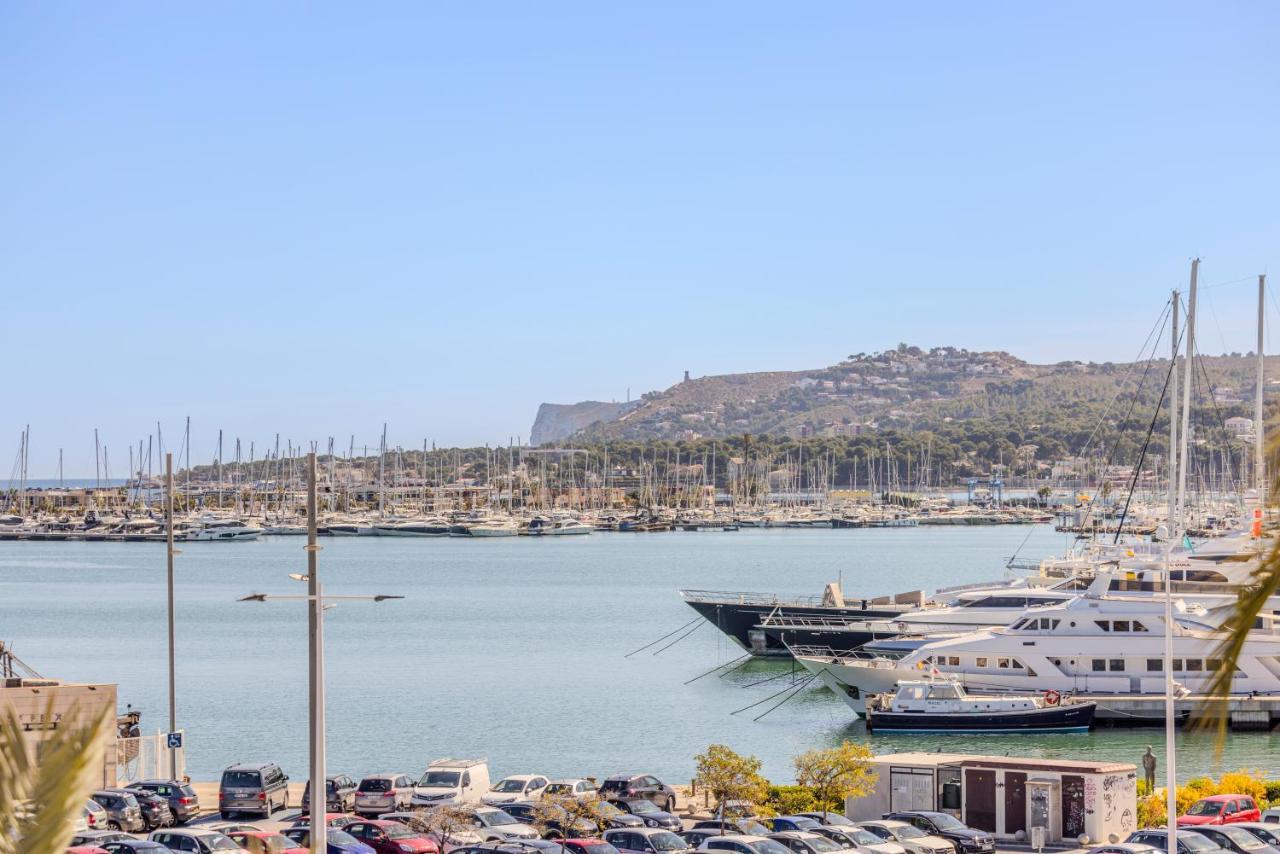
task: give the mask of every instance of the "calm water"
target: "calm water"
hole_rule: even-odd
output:
[[[625,655],[695,616],[675,595],[680,587],[814,594],[842,574],[846,592],[888,593],[998,577],[1004,562],[1022,543],[1025,557],[1061,552],[1066,540],[1046,527],[955,528],[747,531],[733,533],[605,534],[566,538],[457,539],[325,538],[320,570],[328,593],[396,593],[409,598],[381,604],[344,603],[326,614],[330,767],[350,773],[418,769],[440,756],[488,757],[494,777],[519,772],[602,775],[623,770],[651,771],[678,783],[691,777],[693,755],[717,741],[760,756],[769,777],[790,779],[790,757],[801,750],[867,736],[840,700],[816,686],[757,722],[751,720],[771,702],[739,715],[730,714],[787,686],[789,664],[758,661],[728,677],[685,681],[740,653],[708,625],[662,654]],[[306,615],[302,603],[236,603],[246,592],[300,593],[287,574],[305,569],[302,538],[272,538],[253,543],[187,543],[178,561],[179,722],[188,732],[188,773],[205,780],[233,761],[275,759],[297,780],[306,774]],[[39,672],[56,678],[120,683],[120,703],[142,711],[144,731],[162,728],[166,719],[166,628],[163,546],[152,543],[0,543],[0,635]],[[1136,761],[1149,742],[1162,755],[1161,731],[1141,730],[1052,737],[875,737],[876,750],[949,750]],[[1241,767],[1280,771],[1280,739],[1266,734],[1232,735],[1219,761],[1210,739],[1188,736],[1179,743],[1185,774]]]

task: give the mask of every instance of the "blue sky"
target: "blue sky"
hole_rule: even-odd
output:
[[[50,473],[65,446],[68,472],[93,473],[92,427],[100,427],[115,460],[159,419],[172,436],[192,416],[194,458],[211,458],[218,428],[261,445],[274,436],[375,444],[384,420],[393,444],[504,442],[527,433],[539,402],[619,398],[706,373],[814,367],[902,341],[1007,350],[1033,360],[1133,358],[1170,287],[1184,285],[1189,257],[1202,255],[1208,285],[1263,273],[1278,254],[1279,4],[1255,3],[321,3],[8,3],[0,6],[0,212],[5,380],[0,392],[0,457],[30,422],[34,473]],[[1214,288],[1203,342],[1209,350],[1251,349],[1251,285]]]

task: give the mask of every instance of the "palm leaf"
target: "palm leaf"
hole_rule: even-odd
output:
[[[1210,680],[1206,693],[1207,698],[1196,711],[1194,723],[1198,729],[1214,731],[1217,736],[1217,749],[1221,751],[1227,734],[1229,718],[1229,704],[1239,660],[1250,632],[1265,609],[1268,599],[1280,591],[1280,539],[1276,539],[1261,557],[1258,567],[1251,574],[1249,583],[1240,589],[1231,615],[1222,626],[1225,636],[1215,653],[1221,664]],[[1272,460],[1280,446],[1280,438],[1274,438],[1268,443],[1267,458]],[[1267,494],[1272,504],[1280,492],[1280,477],[1276,478]]]
[[[64,715],[58,728],[41,741],[38,765],[29,755],[22,728],[13,709],[9,707],[0,717],[0,854],[60,854],[66,850],[73,832],[73,822],[83,809],[85,801],[95,784],[95,775],[102,766],[110,709],[104,709],[94,717],[85,719],[73,709]],[[51,702],[46,711],[46,720],[54,719]]]

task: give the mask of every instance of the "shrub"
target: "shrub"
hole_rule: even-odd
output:
[[[1217,782],[1208,777],[1193,778],[1175,791],[1177,815],[1183,815],[1198,799],[1217,794],[1244,794],[1254,798],[1260,808],[1264,808],[1280,794],[1280,782],[1268,782],[1261,772],[1237,771],[1225,773]],[[1164,790],[1148,794],[1144,780],[1138,782],[1139,797],[1137,818],[1139,827],[1162,827],[1166,825],[1166,802]]]
[[[1266,800],[1270,804],[1280,801],[1280,781],[1268,781],[1265,785]]]
[[[770,786],[765,805],[777,814],[784,815],[813,811],[817,808],[813,792],[807,787],[796,785],[787,786]]]

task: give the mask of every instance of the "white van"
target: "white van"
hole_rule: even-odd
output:
[[[466,760],[446,758],[432,761],[415,785],[410,804],[415,807],[428,807],[449,804],[478,804],[484,794],[488,792],[490,785],[489,773],[486,760]]]

